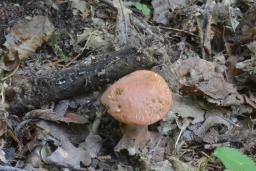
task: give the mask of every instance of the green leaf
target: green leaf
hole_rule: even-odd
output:
[[[144,14],[142,15],[146,15],[146,16],[150,14],[151,11],[149,7],[146,5],[139,2],[134,2],[133,5],[139,10]]]
[[[233,148],[225,147],[219,147],[214,151],[213,155],[220,159],[226,168],[231,170],[234,171],[256,171],[256,165],[254,161],[252,160],[247,156],[243,154],[238,150]]]

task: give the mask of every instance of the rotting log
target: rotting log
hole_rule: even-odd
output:
[[[102,55],[96,56],[91,64],[79,64],[72,67],[56,71],[50,71],[42,74],[29,77],[26,79],[20,77],[13,80],[16,80],[13,87],[9,87],[5,92],[7,107],[7,111],[12,114],[16,114],[20,115],[31,110],[40,108],[40,106],[47,104],[50,102],[68,98],[98,89],[103,86],[118,79],[119,78],[135,70],[150,68],[155,65],[157,60],[152,57],[139,52],[135,47],[127,47],[107,55]]]

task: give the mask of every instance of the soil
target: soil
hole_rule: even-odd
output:
[[[144,0],[139,2],[149,6],[150,15],[144,15],[142,10],[137,7],[130,1],[120,5],[116,4],[116,0],[112,1],[104,0],[95,1],[67,0],[6,0],[0,2],[0,17],[1,97],[2,101],[0,111],[0,170],[12,170],[19,169],[40,171],[77,170],[172,170],[224,170],[225,166],[216,158],[212,156],[215,148],[224,145],[238,149],[255,161],[256,157],[255,116],[256,103],[255,96],[255,74],[254,67],[256,28],[255,17],[251,17],[256,4],[245,1],[234,3],[227,9],[232,10],[234,16],[228,16],[222,1],[211,3],[203,1],[188,1],[180,2],[173,0],[171,5],[162,0],[161,2]],[[118,152],[114,150],[122,136],[122,124],[112,118],[100,101],[101,94],[110,85],[123,76],[139,69],[150,69],[160,74],[168,83],[173,92],[174,106],[162,121],[149,126],[150,130],[160,135],[159,145],[150,144],[140,151],[136,151],[136,155],[129,155],[131,149],[127,148]],[[35,16],[48,16],[55,29],[50,39],[46,41],[27,58],[19,60],[15,69],[7,70],[3,67],[7,62],[3,60],[8,50],[5,45],[6,37],[18,21],[26,19],[31,20]],[[75,149],[81,152],[74,160],[57,156],[49,158],[60,148],[69,156],[76,156],[71,149]],[[65,149],[64,135],[71,148]],[[88,138],[92,135],[97,136],[97,140]],[[65,80],[61,86],[54,83]],[[234,30],[235,21],[239,23]],[[84,157],[89,163],[85,164]]]

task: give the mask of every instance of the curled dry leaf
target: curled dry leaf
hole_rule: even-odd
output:
[[[185,95],[193,95],[202,96],[206,98],[208,102],[216,104],[221,106],[225,106],[238,105],[243,104],[244,100],[242,96],[238,92],[234,85],[226,81],[222,73],[215,72],[217,66],[213,63],[199,58],[190,58],[176,63],[172,66],[175,68],[175,72],[179,79],[179,82],[181,85],[180,91]]]
[[[82,168],[81,165],[88,166],[91,162],[91,158],[88,152],[82,148],[81,147],[77,148],[74,146],[72,144],[67,138],[63,136],[61,139],[61,142],[62,146],[57,148],[57,150],[53,152],[50,156],[47,157],[47,162],[50,163],[60,166],[66,167],[72,169],[82,170],[86,170],[86,168]]]
[[[90,10],[89,6],[87,2],[83,0],[68,0],[71,1],[71,6],[73,9],[73,15],[77,15],[80,12],[81,17],[84,18],[85,18],[90,15]]]
[[[148,141],[146,142],[142,142],[144,143],[143,145],[139,144],[137,141],[145,140],[145,139],[144,135],[140,137],[139,136],[136,140],[136,142],[127,136],[123,136],[116,147],[115,146],[115,151],[119,151],[123,149],[125,149],[130,153],[128,154],[133,155],[137,154],[142,158],[148,161],[154,162],[158,162],[163,160],[166,141],[165,137],[164,137],[157,133],[149,131],[146,136],[148,136]],[[139,138],[140,138],[142,139],[140,140]]]
[[[0,137],[4,135],[5,132],[6,134],[7,129],[7,125],[5,121],[0,120]]]
[[[249,79],[253,82],[256,83],[256,69],[255,71],[256,59],[254,58],[250,58],[252,59],[245,60],[236,64],[236,68],[244,72],[245,74],[246,75],[242,75],[243,79],[246,79],[246,82],[248,78]],[[254,48],[256,49],[256,45]]]
[[[51,111],[53,110],[48,109],[44,110],[43,109],[39,109],[37,110],[33,110],[27,113],[25,116],[26,119],[41,119],[51,121],[59,122],[70,123],[83,124],[88,123],[88,119],[80,115],[78,115],[74,113],[65,113],[64,116],[58,114],[58,113]]]
[[[42,147],[38,146],[26,157],[25,166],[24,168],[30,170],[36,170],[36,168],[44,169],[43,168],[44,164],[41,158],[41,148]]]
[[[0,162],[7,163],[8,163],[8,160],[6,158],[6,154],[1,148],[0,150]]]
[[[170,8],[173,11],[177,8],[185,6],[188,4],[189,0],[153,0],[151,3],[153,7],[154,11],[153,16],[153,20],[158,23],[167,24],[169,23]]]
[[[171,163],[167,160],[163,160],[165,161],[158,162],[151,167],[150,169],[153,171],[174,171],[174,170]]]
[[[174,171],[174,170],[171,163],[167,160],[165,160],[154,163],[151,162],[146,159],[142,158],[141,161],[142,159],[142,163],[144,170],[157,171]]]
[[[26,59],[41,46],[44,42],[48,41],[54,30],[54,26],[53,25],[50,21],[47,16],[36,16],[29,20],[26,19],[18,21],[16,25],[12,28],[11,32],[7,35],[6,36],[6,41],[3,45],[7,48],[8,52],[4,57],[3,61],[4,63],[3,69],[10,70],[14,69],[18,64],[20,60],[21,61],[22,61]]]
[[[97,155],[99,151],[102,146],[102,138],[98,135],[88,135],[85,141],[85,142],[82,143],[78,146],[80,147],[87,151],[93,159],[94,158],[97,156]]]
[[[52,135],[54,137],[59,140],[61,139],[61,136],[64,136],[68,138],[72,143],[77,144],[78,144],[84,140],[88,134],[89,131],[88,130],[87,125],[80,125],[68,124],[70,125],[59,123],[59,124],[52,122],[42,121],[40,121],[36,123],[37,127],[41,128],[42,129],[47,133]]]
[[[219,125],[223,125],[227,127],[227,130],[229,130],[231,129],[231,125],[228,121],[221,117],[216,115],[211,115],[207,117],[207,118],[204,122],[199,128],[194,130],[194,133],[201,138],[203,138],[204,141],[210,143],[217,143],[219,137],[219,133],[217,131],[211,130],[210,129],[211,127]]]
[[[5,121],[1,120],[0,121],[0,147],[3,146],[3,145],[5,142],[3,135],[7,132],[7,125]],[[6,162],[4,154],[4,153],[0,148],[0,161],[5,162]]]
[[[204,119],[205,110],[199,105],[199,101],[192,99],[194,98],[188,97],[183,97],[177,94],[174,94],[173,97],[173,107],[171,111],[173,113],[177,114],[183,118],[193,118],[192,123],[193,124],[195,124],[199,122],[202,122]]]
[[[172,164],[175,169],[175,170],[180,171],[196,171],[197,169],[193,166],[187,163],[182,162],[182,161],[177,158],[173,156],[169,156],[168,159]]]
[[[85,48],[89,49],[93,49],[93,50],[101,48],[102,49],[107,48],[111,46],[111,35],[108,33],[104,32],[100,30],[95,30],[95,28],[92,28],[86,27],[83,32],[83,33],[77,35],[77,41],[75,42],[75,46],[79,46],[79,42],[80,43],[86,40],[86,42],[82,50]]]

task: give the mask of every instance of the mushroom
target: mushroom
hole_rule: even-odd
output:
[[[123,136],[115,148],[116,151],[130,147],[134,147],[134,151],[128,153],[133,154],[139,149],[142,149],[147,143],[150,139],[150,133],[148,130],[148,125],[152,124],[162,119],[167,113],[170,109],[172,104],[172,94],[165,80],[158,74],[154,72],[146,70],[138,70],[127,75],[123,77],[116,82],[107,89],[103,94],[100,100],[107,109],[109,114],[117,120],[127,125],[122,128]]]

